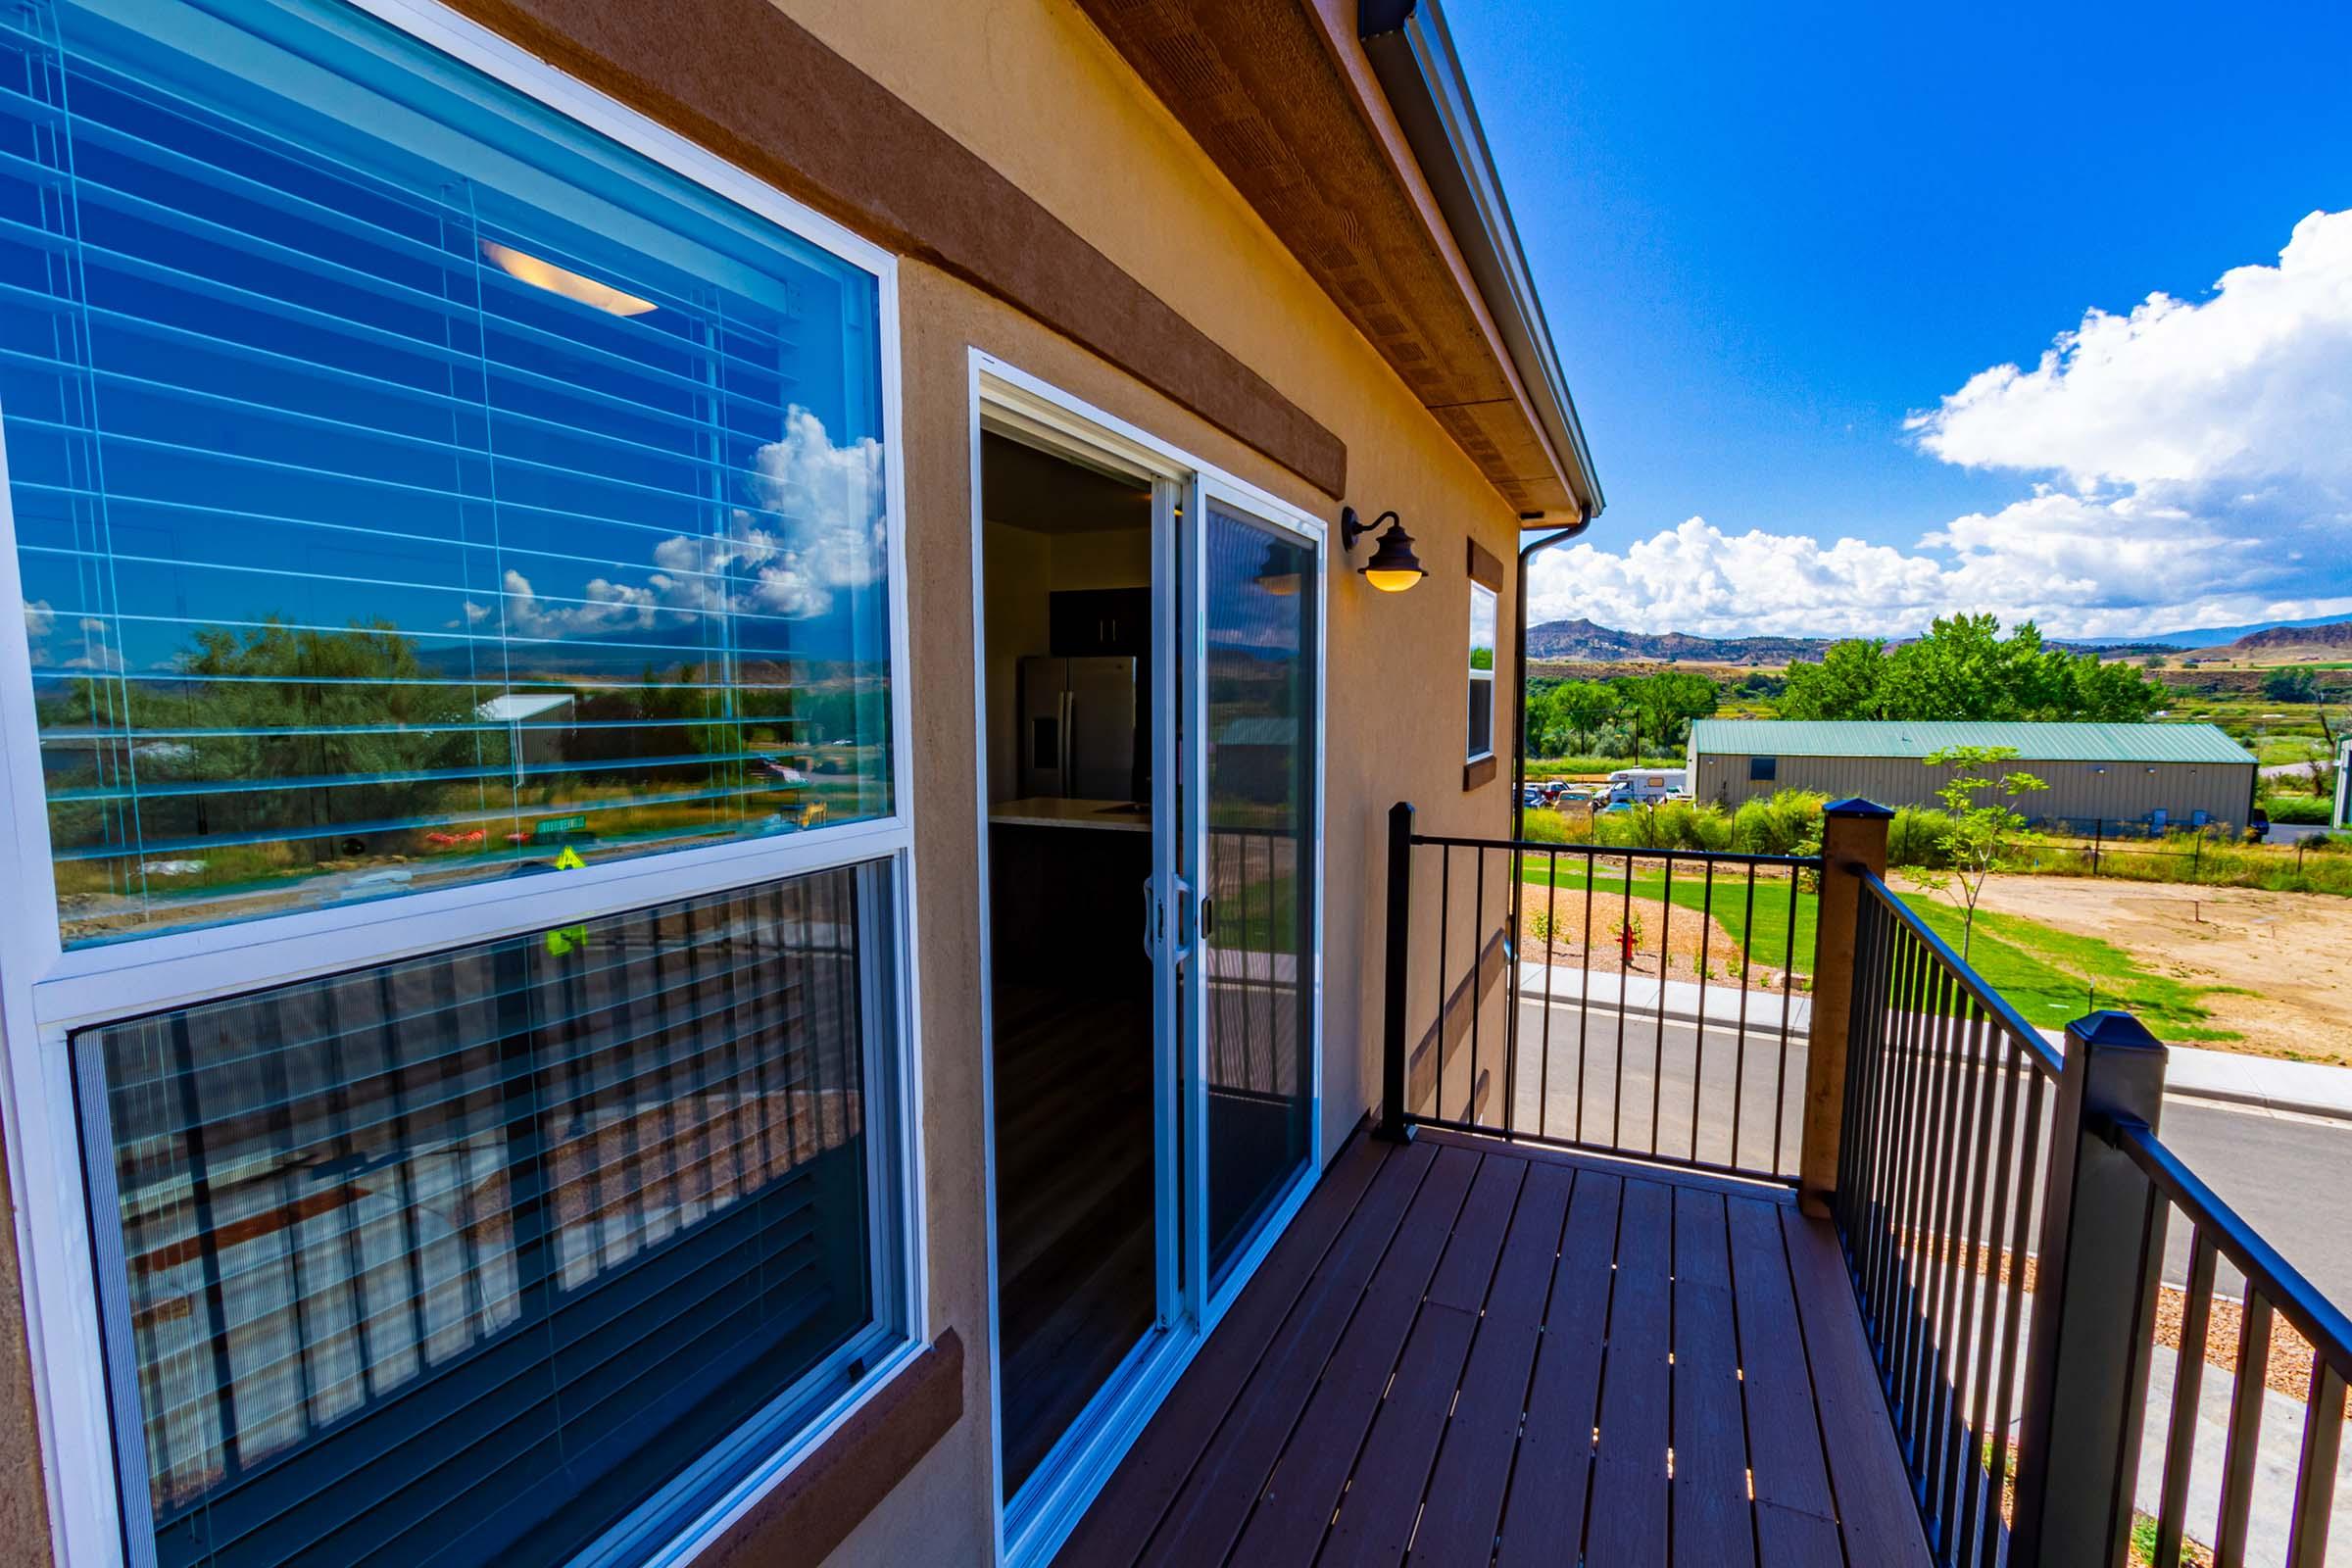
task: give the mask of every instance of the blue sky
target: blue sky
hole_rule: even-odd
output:
[[[2352,610],[2352,7],[2045,6],[1978,14],[1949,8],[1536,5],[1457,0],[1447,10],[1610,500],[1592,544],[1552,560],[1533,582],[1538,611],[1654,630],[1904,631],[1940,610],[2035,613],[2049,630],[2101,636]],[[2104,311],[2072,353],[2059,341]]]

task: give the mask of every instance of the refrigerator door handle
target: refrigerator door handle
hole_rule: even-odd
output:
[[[1066,799],[1072,795],[1074,780],[1075,736],[1073,730],[1075,694],[1065,689],[1060,701],[1060,795]]]

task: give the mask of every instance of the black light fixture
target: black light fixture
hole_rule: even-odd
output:
[[[1411,536],[1404,530],[1396,510],[1386,511],[1368,524],[1358,520],[1353,508],[1344,508],[1341,519],[1344,551],[1350,552],[1356,540],[1363,534],[1389,524],[1377,540],[1375,552],[1359,571],[1376,590],[1393,593],[1406,591],[1428,574],[1413,552]]]

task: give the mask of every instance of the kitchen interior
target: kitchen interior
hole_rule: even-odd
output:
[[[1004,1494],[1009,1497],[1154,1323],[1157,1307],[1153,1145],[1153,960],[1144,942],[1153,849],[1152,799],[1152,491],[1147,481],[1075,462],[993,430],[983,430],[981,464],[997,1229]]]

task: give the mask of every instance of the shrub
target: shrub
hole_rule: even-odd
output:
[[[1907,807],[1897,809],[1889,826],[1887,857],[1888,865],[1938,869],[1948,865],[1949,858],[1940,841],[1951,832],[1952,822],[1948,813],[1933,808]]]
[[[1782,856],[1816,854],[1820,846],[1825,795],[1797,790],[1781,790],[1770,797],[1742,803],[1733,819],[1731,848],[1741,853]]]
[[[2329,822],[2332,811],[2332,800],[2311,795],[2274,795],[2264,800],[2263,806],[2271,822],[2284,824],[2320,825]]]

